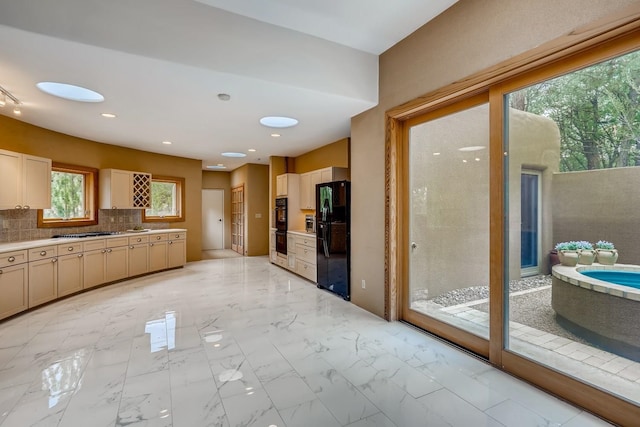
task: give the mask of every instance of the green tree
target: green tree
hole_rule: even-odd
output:
[[[150,214],[160,216],[175,215],[174,203],[175,197],[175,184],[166,182],[152,181],[151,188],[151,210]]]
[[[524,89],[510,95],[510,107],[549,117],[555,121],[560,130],[561,142],[561,171],[568,171],[597,169],[640,165],[640,51],[597,64]]]
[[[84,209],[83,205],[84,199],[84,182],[82,174],[77,174],[53,171],[52,174],[51,186],[52,192],[52,208],[45,213],[45,218],[59,218],[66,219],[84,217]]]

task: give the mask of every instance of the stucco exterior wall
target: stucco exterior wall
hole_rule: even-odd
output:
[[[640,167],[621,168],[576,172],[558,173],[553,176],[552,189],[553,201],[553,245],[558,242],[573,240],[586,240],[594,243],[601,239],[614,243],[619,253],[618,263],[633,264],[640,264],[640,206],[640,199],[637,195],[640,182]]]
[[[639,2],[638,0],[568,0],[564,1],[542,0],[531,2],[512,0],[462,0],[380,56],[379,105],[353,118],[351,134],[352,230],[351,278],[353,284],[360,284],[362,279],[366,279],[366,289],[354,285],[351,292],[352,302],[380,316],[384,316],[385,190],[385,112],[393,107],[470,75],[570,32],[575,28],[595,21]]]

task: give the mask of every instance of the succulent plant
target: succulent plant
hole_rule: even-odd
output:
[[[599,249],[610,249],[608,250],[615,249],[615,248],[614,244],[610,242],[602,240],[601,240],[596,243],[596,248]]]

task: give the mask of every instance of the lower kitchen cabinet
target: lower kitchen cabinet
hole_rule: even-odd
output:
[[[74,253],[72,254],[63,255],[58,257],[58,297],[65,296],[79,291],[83,289],[84,263],[83,261],[84,255],[83,253]]]
[[[172,268],[184,265],[186,262],[186,233],[169,233],[168,238],[167,263],[167,268]]]
[[[166,240],[166,234],[164,241],[152,241],[149,245],[148,257],[149,261],[149,271],[155,271],[162,270],[167,268],[168,255],[167,253],[168,243]]]
[[[133,245],[129,246],[128,260],[129,268],[129,276],[135,276],[147,273],[149,272],[149,260],[148,258],[149,248],[148,244],[140,244],[138,245]]]
[[[107,248],[105,255],[105,275],[106,283],[123,279],[129,276],[128,250],[128,246],[117,246],[115,247]]]
[[[0,320],[58,298],[100,285],[155,271],[184,266],[186,262],[186,231],[179,231],[160,233],[150,233],[144,236],[120,236],[102,239],[90,239],[43,247],[0,253]]]
[[[3,295],[0,299],[0,319],[5,318],[25,310],[28,308],[28,263],[18,264],[19,265],[4,266],[0,265],[0,295]]]
[[[58,297],[58,279],[57,258],[53,257],[29,262],[29,302],[28,307],[30,308],[53,300]]]

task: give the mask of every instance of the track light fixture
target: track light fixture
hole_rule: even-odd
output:
[[[13,111],[15,115],[21,115],[21,111],[20,107],[21,103],[19,99],[17,98],[6,89],[0,86],[0,107],[5,107],[8,98],[13,102],[14,106]]]

